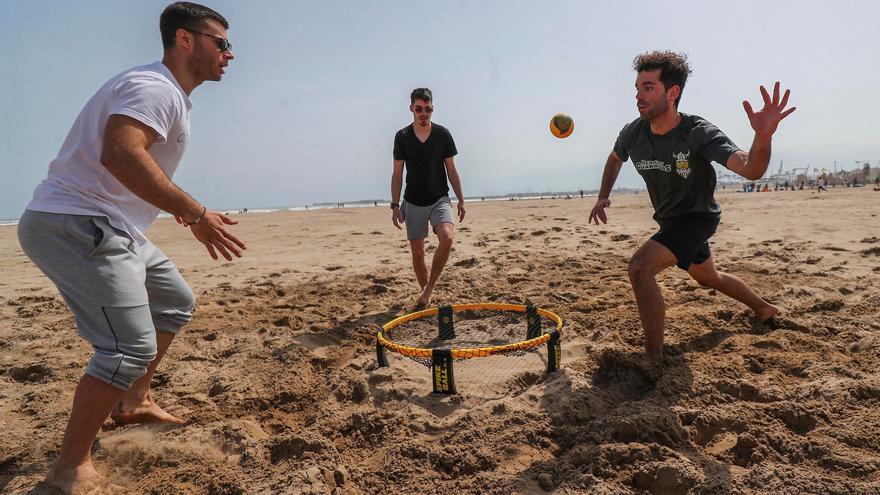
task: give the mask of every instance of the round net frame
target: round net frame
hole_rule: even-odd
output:
[[[386,349],[406,357],[432,368],[434,392],[456,394],[453,371],[453,361],[500,355],[520,355],[547,346],[547,373],[558,369],[561,356],[560,337],[564,321],[553,312],[530,305],[495,303],[470,303],[431,308],[401,316],[381,326],[377,334],[376,348],[379,367],[388,366]],[[477,344],[465,347],[453,342],[444,345],[443,341],[454,341],[456,337],[454,320],[456,313],[482,311],[511,312],[524,314],[527,325],[524,334],[525,340],[496,345]],[[437,337],[431,341],[432,347],[416,345],[395,341],[392,330],[406,323],[437,315]],[[541,321],[542,317],[550,321],[552,326],[546,329],[542,329]]]

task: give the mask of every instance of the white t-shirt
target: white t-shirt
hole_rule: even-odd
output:
[[[138,197],[118,181],[100,161],[105,127],[110,115],[119,114],[133,118],[155,130],[159,136],[148,152],[170,179],[173,175],[183,155],[190,132],[189,111],[193,105],[168,68],[161,61],[148,65],[135,67],[113,77],[87,102],[74,123],[57,156],[50,164],[48,175],[36,188],[27,209],[45,212],[84,215],[107,216],[111,225],[128,233],[140,245],[147,241],[143,233],[159,214],[160,209]]]

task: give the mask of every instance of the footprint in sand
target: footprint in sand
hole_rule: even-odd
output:
[[[822,312],[826,311],[835,312],[841,310],[845,305],[844,301],[840,300],[833,300],[829,300],[823,301],[814,305],[807,310],[809,312]]]
[[[798,434],[804,434],[814,429],[818,423],[816,412],[808,409],[802,404],[787,402],[774,404],[774,408],[770,409],[769,412],[778,419],[782,421],[789,429]]]
[[[659,377],[659,369],[647,360],[644,356],[633,354],[625,354],[616,350],[611,350],[605,352],[599,359],[599,366],[593,377],[594,386],[617,391],[629,399],[640,397],[652,389],[655,385]]]
[[[475,258],[469,258],[454,263],[453,265],[457,267],[458,267],[470,268],[475,266],[478,264],[478,260]]]
[[[10,368],[7,374],[14,380],[20,383],[42,383],[47,381],[55,376],[54,372],[45,363],[37,363],[26,366]]]
[[[385,284],[375,283],[366,290],[374,295],[378,295],[386,293],[390,290],[388,288]]]

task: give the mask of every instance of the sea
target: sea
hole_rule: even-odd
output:
[[[232,215],[247,214],[259,214],[286,211],[306,211],[343,208],[372,208],[377,207],[388,208],[391,202],[387,200],[361,200],[348,202],[328,203],[316,203],[311,205],[262,208],[250,208],[246,207],[220,210]],[[499,196],[489,196],[464,198],[467,203],[489,201],[518,201],[560,199],[573,199],[581,196],[580,192],[572,192],[554,193],[545,193],[512,194]],[[0,227],[17,225],[19,220],[15,218],[10,219],[0,219]],[[593,197],[597,196],[598,191],[583,191],[583,197]],[[615,194],[631,192],[638,192],[638,190],[615,190]],[[158,216],[162,218],[172,217],[167,213],[163,212]]]

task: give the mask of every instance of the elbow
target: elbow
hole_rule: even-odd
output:
[[[137,151],[114,140],[106,140],[101,150],[100,162],[103,166],[112,172],[123,168],[122,165],[138,160],[138,155]]]
[[[100,158],[100,163],[113,174],[118,167],[114,166],[124,160],[120,151],[120,150],[105,146],[102,150]]]
[[[750,167],[746,166],[740,170],[736,171],[739,175],[748,180],[753,181],[761,179],[763,175],[763,171],[754,170]]]

